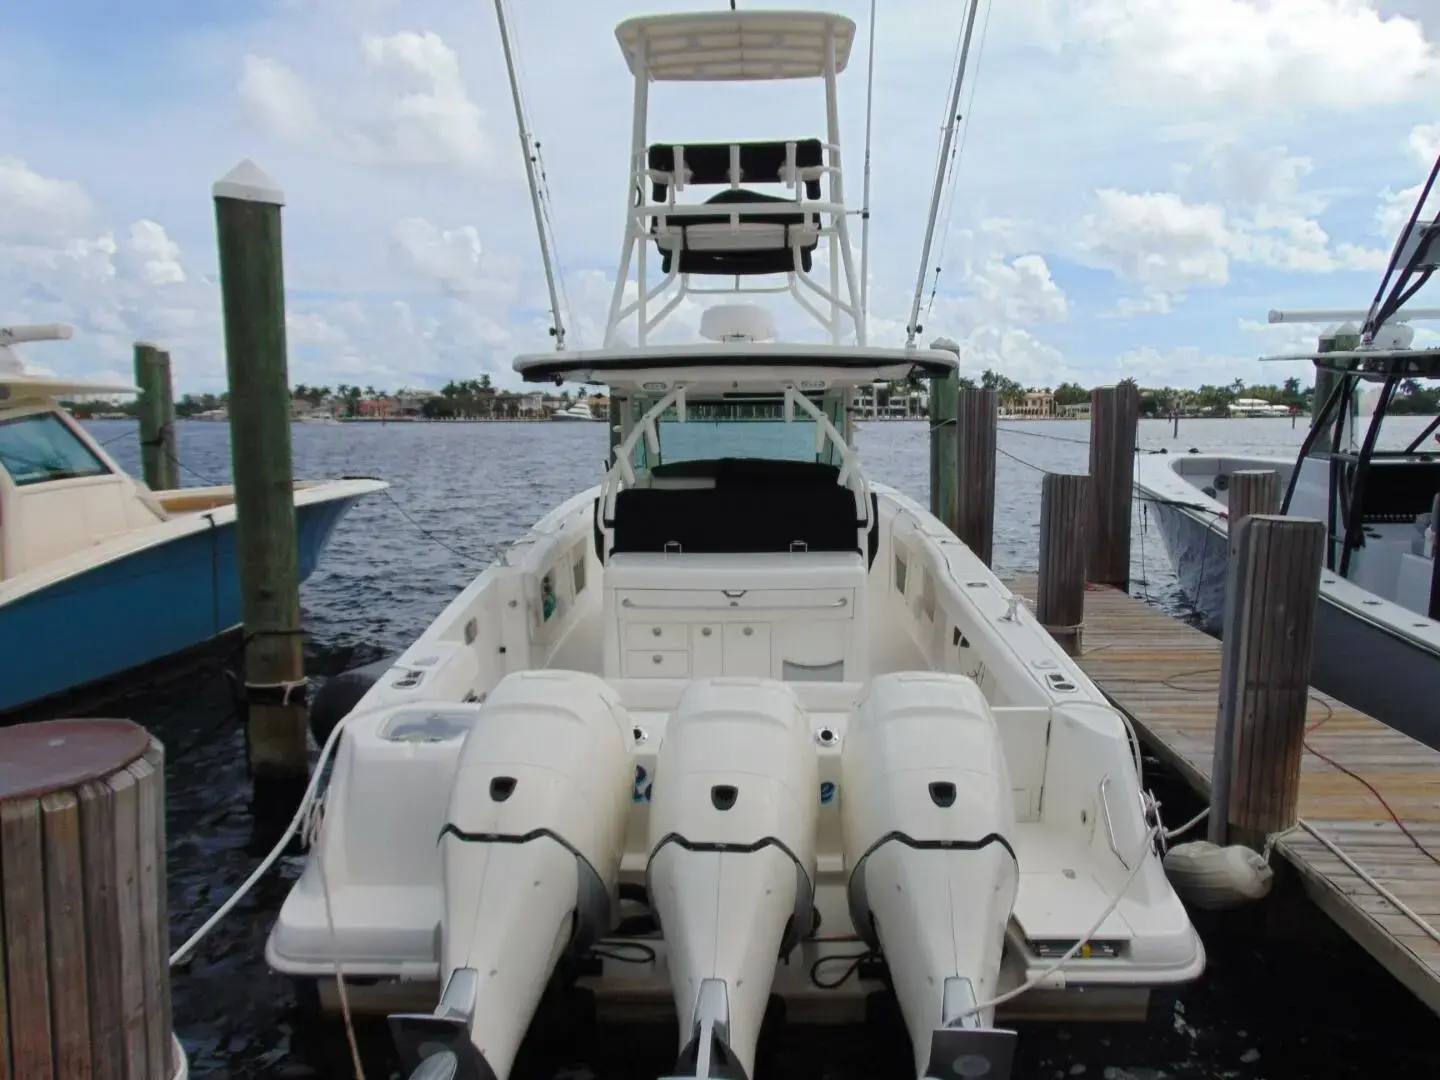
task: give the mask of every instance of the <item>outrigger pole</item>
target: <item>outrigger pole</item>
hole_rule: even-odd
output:
[[[949,156],[959,115],[960,100],[975,21],[978,13],[979,0],[970,0],[960,58],[955,78],[947,123],[944,131],[943,142],[938,162],[914,297],[907,327],[906,347],[913,347],[920,330],[919,319],[925,280],[946,174],[946,162]]]
[[[565,351],[565,334],[554,269],[552,265],[549,242],[544,222],[544,215],[537,183],[533,139],[526,122],[504,9],[504,0],[495,0],[495,5],[501,41],[510,84],[525,165],[529,189],[547,285],[553,322],[551,333],[555,340],[557,351]]]

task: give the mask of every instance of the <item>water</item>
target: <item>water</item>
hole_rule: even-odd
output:
[[[305,477],[372,475],[391,481],[391,494],[368,497],[343,522],[302,595],[307,640],[307,671],[324,676],[405,648],[475,574],[547,509],[598,478],[607,443],[602,424],[352,424],[293,427],[296,474]],[[1157,1005],[1144,1025],[1022,1025],[1016,1077],[1099,1080],[1281,1080],[1440,1077],[1440,1022],[1349,941],[1311,936],[1287,943],[1257,934],[1251,912],[1196,920],[1210,954],[1207,976]],[[264,938],[301,864],[289,858],[245,899],[174,980],[175,1023],[197,1077],[346,1077],[353,1074],[342,1032],[298,1015],[291,986],[263,965]],[[171,942],[178,946],[247,876],[262,853],[251,852],[243,737],[224,681],[213,668],[165,687],[144,687],[110,713],[130,716],[155,731],[168,747]],[[1033,571],[1037,558],[1040,470],[1083,472],[1088,468],[1088,423],[1001,423],[993,564],[1000,574]],[[860,1029],[792,1032],[756,1072],[789,1080],[905,1080],[911,1073],[903,1034]],[[672,1029],[597,1031],[578,1048],[555,1042],[555,1054],[530,1062],[526,1079],[554,1076],[556,1065],[583,1066],[603,1078],[660,1077],[674,1064]],[[1182,421],[1177,440],[1168,421],[1141,423],[1141,448],[1292,454],[1306,431],[1284,419]],[[928,502],[928,440],[924,423],[862,424],[857,446],[873,477]],[[1131,589],[1174,615],[1187,611],[1155,529],[1137,506]],[[192,421],[179,426],[185,483],[229,482],[228,426]],[[383,1025],[366,1024],[360,1033],[366,1075],[386,1079],[397,1069]],[[89,425],[127,469],[140,472],[134,423],[109,420]],[[1160,796],[1173,823],[1193,813],[1193,798],[1172,780],[1157,773]],[[1387,446],[1421,430],[1423,418],[1387,420]]]

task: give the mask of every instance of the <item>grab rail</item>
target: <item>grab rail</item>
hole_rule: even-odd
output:
[[[1126,870],[1130,870],[1131,866],[1119,849],[1114,830],[1108,802],[1107,789],[1112,778],[1107,774],[1100,780],[1099,787],[1100,805],[1106,827],[1109,846]]]

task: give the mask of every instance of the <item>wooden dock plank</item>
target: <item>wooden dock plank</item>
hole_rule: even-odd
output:
[[[1297,869],[1309,895],[1336,923],[1434,1011],[1440,1008],[1440,895],[1440,753],[1319,692],[1311,690],[1301,774],[1299,816],[1423,920],[1422,927],[1377,892],[1316,838],[1300,828],[1278,839],[1275,850]],[[1132,720],[1153,753],[1202,794],[1209,795],[1220,676],[1220,641],[1114,588],[1092,586],[1086,592],[1083,650],[1077,661],[1085,672]],[[1034,600],[1036,580],[1028,576],[1010,583],[1014,592]],[[1396,825],[1391,811],[1403,821],[1409,836]]]

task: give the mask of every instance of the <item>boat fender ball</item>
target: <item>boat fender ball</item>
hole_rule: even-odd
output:
[[[1168,851],[1163,861],[1167,877],[1183,901],[1205,910],[1230,910],[1264,898],[1271,890],[1274,872],[1261,854],[1241,845],[1221,847],[1206,841],[1195,841],[1178,845]]]
[[[340,673],[329,678],[314,697],[310,709],[309,722],[316,741],[323,746],[341,720],[352,711],[357,703],[393,665],[395,657],[387,656],[367,664]]]

